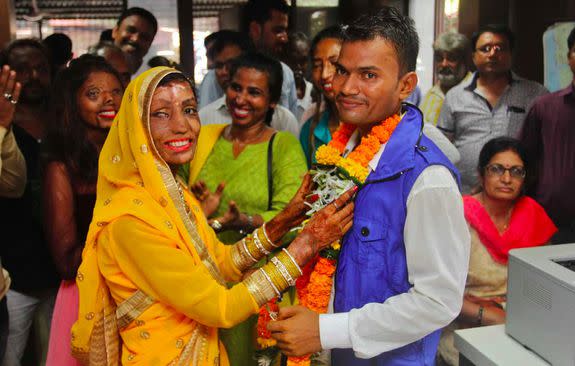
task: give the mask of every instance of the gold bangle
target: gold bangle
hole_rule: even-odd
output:
[[[257,263],[259,259],[255,257],[249,249],[251,247],[248,245],[248,241],[246,237],[242,241],[244,251],[249,258],[254,262],[252,263]]]
[[[231,250],[231,258],[233,263],[240,272],[242,272],[247,269],[254,265],[258,261],[254,261],[254,258],[250,257],[249,253],[245,247],[245,238],[234,245]]]
[[[273,263],[267,263],[263,268],[262,266],[262,271],[263,269],[272,281],[277,289],[281,292],[282,292],[290,285],[281,273]]]
[[[246,251],[249,255],[254,261],[254,263],[258,262],[263,256],[263,254],[258,250],[256,245],[254,244],[253,239],[249,234],[246,238],[244,238],[245,242],[244,246]]]
[[[258,308],[262,306],[270,300],[276,297],[276,293],[274,289],[266,277],[263,273],[262,269],[256,271],[247,277],[243,282],[252,296],[258,305]]]
[[[295,281],[293,278],[290,274],[286,267],[278,258],[274,256],[274,257],[271,258],[271,262],[275,265],[278,270],[287,282],[289,286],[295,286]]]
[[[270,251],[266,249],[260,240],[258,233],[258,230],[254,230],[252,238],[255,245],[261,253],[265,256],[267,256],[269,253],[270,255]]]
[[[278,297],[282,296],[281,295],[281,292],[279,290],[275,285],[272,280],[269,276],[265,271],[262,271],[262,273],[264,276],[268,281],[272,287]]]
[[[285,265],[289,272],[292,277],[296,278],[302,275],[303,273],[301,269],[295,260],[292,256],[287,249],[283,248],[281,252],[277,255],[278,259]]]
[[[264,234],[264,236],[270,245],[274,247],[275,248],[279,247],[279,245],[275,245],[273,241],[271,241],[269,235],[268,237],[268,233],[266,229],[266,222],[264,222],[264,224],[262,226],[262,231]]]
[[[265,241],[264,245],[267,244],[272,248],[270,251],[274,251],[272,250],[275,249],[281,246],[281,244],[279,245],[277,245],[270,240],[268,235],[266,231],[266,223],[264,223],[258,230],[258,234],[260,230],[265,239]]]

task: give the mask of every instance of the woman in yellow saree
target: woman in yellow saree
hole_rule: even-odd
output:
[[[199,204],[175,177],[179,164],[188,163],[193,157],[200,128],[195,97],[189,81],[179,72],[173,69],[162,67],[149,70],[131,82],[126,91],[119,111],[100,156],[96,204],[77,278],[80,296],[79,317],[72,329],[72,347],[74,355],[87,365],[228,365],[227,355],[218,340],[218,328],[233,326],[258,311],[259,307],[286,289],[301,273],[300,268],[320,250],[345,233],[351,226],[353,207],[351,190],[315,215],[291,244],[260,269],[251,273],[247,272],[252,265],[272,250],[288,230],[303,220],[306,207],[303,200],[312,185],[307,177],[296,195],[284,210],[245,239],[234,245],[225,246],[219,242],[203,214]],[[226,281],[238,282],[231,289],[225,286]]]

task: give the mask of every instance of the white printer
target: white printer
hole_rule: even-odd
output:
[[[555,366],[575,366],[575,244],[562,244],[520,249],[510,251],[508,267],[508,288],[506,312],[506,333]]]

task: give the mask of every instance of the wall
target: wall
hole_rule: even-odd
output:
[[[432,46],[435,36],[435,1],[425,0],[411,0],[409,3],[409,9],[408,14],[414,21],[420,40],[420,45],[419,54],[417,62],[417,72],[419,80],[418,84],[423,95],[433,84],[433,51]]]

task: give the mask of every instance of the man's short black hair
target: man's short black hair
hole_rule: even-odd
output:
[[[65,64],[72,59],[72,42],[70,38],[66,35],[62,33],[53,33],[53,34],[44,39],[42,42],[51,52],[51,61],[53,65],[61,65]]]
[[[344,42],[367,41],[379,38],[386,40],[392,44],[397,54],[400,70],[402,75],[408,72],[415,71],[418,52],[419,50],[419,38],[412,19],[402,14],[396,7],[384,6],[374,14],[368,15],[362,15],[347,27],[344,27]]]
[[[9,64],[9,58],[11,54],[14,49],[19,48],[29,47],[38,49],[45,57],[47,63],[50,63],[50,52],[46,46],[40,41],[36,39],[28,38],[26,39],[19,39],[12,42],[7,45],[0,53],[0,66],[2,65]]]
[[[240,49],[242,53],[253,51],[256,49],[252,41],[247,34],[241,32],[233,31],[227,31],[221,34],[215,39],[212,47],[208,51],[208,57],[214,59],[225,47],[232,46],[236,46]]]
[[[479,38],[482,34],[487,32],[495,34],[502,35],[506,38],[509,44],[510,50],[513,50],[514,46],[515,38],[513,33],[510,28],[506,25],[502,24],[489,24],[481,27],[478,31],[474,32],[471,38],[471,44],[474,52],[477,47],[477,42]]]
[[[281,13],[285,14],[289,14],[290,10],[290,6],[286,2],[285,0],[249,0],[246,4],[243,11],[245,22],[244,27],[245,31],[249,31],[249,26],[252,21],[262,24],[271,19],[272,10],[275,10]]]
[[[575,26],[571,31],[567,39],[567,42],[568,48],[570,51],[575,43]]]
[[[130,16],[138,16],[148,21],[152,27],[154,35],[157,33],[158,23],[156,17],[149,11],[145,9],[138,7],[132,7],[125,10],[120,16],[117,22],[118,28],[124,19]]]

